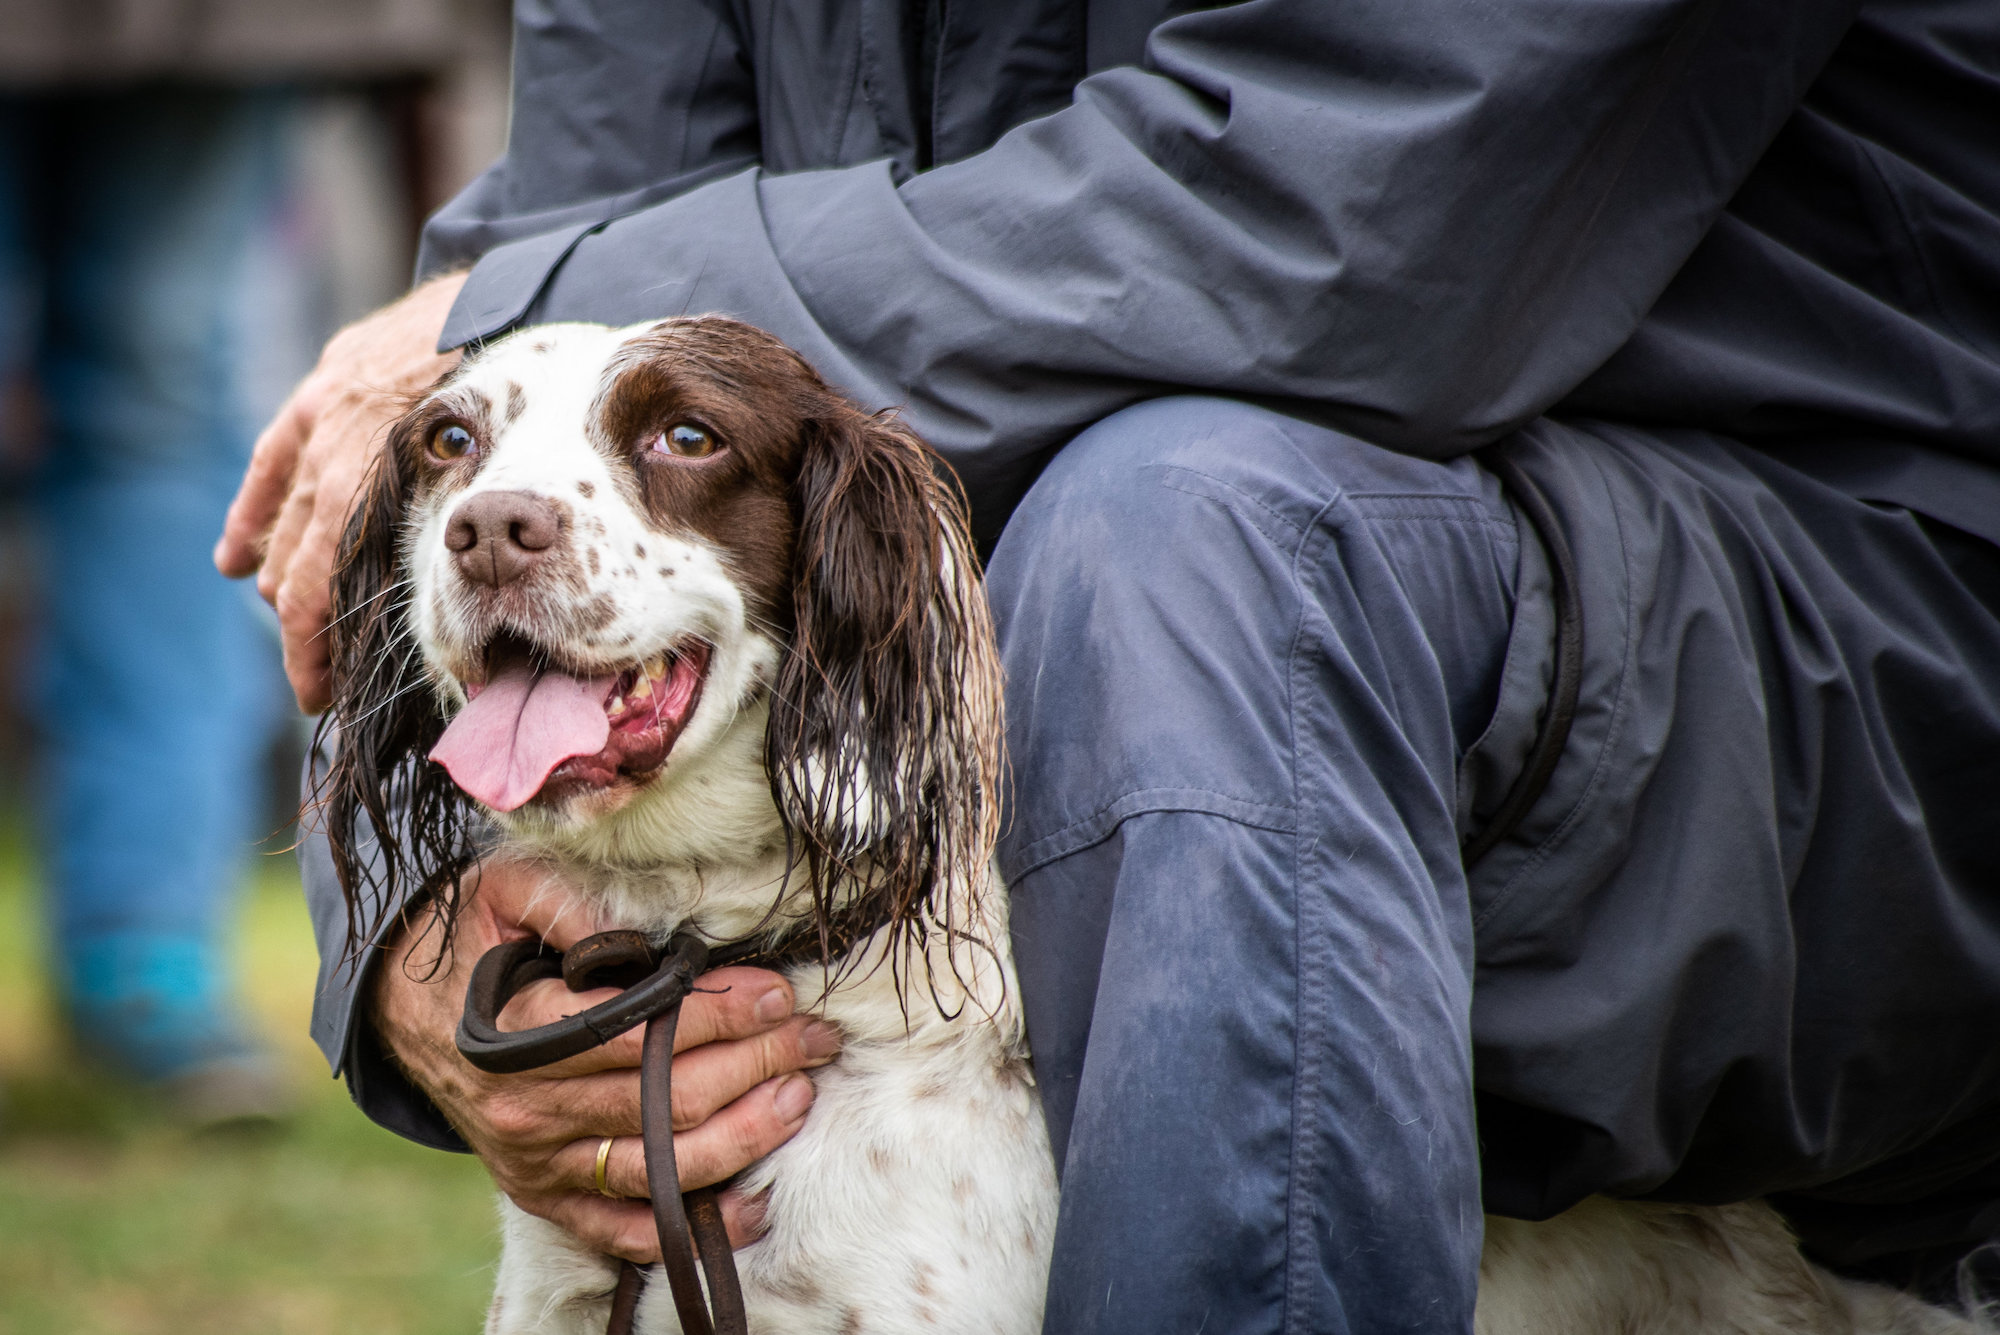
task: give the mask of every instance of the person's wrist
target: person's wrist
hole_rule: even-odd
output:
[[[424,388],[460,359],[457,349],[439,352],[436,345],[454,303],[469,274],[460,271],[431,278],[373,317],[366,317],[338,333],[329,345],[329,354],[348,354],[344,359],[363,364],[378,363],[393,379],[390,385],[378,381],[362,389],[391,388],[399,393]]]
[[[450,1040],[457,1023],[456,1004],[462,993],[455,964],[460,941],[435,961],[412,961],[425,939],[420,915],[406,913],[383,944],[362,1000],[361,1021],[370,1027],[378,1045],[414,1085],[449,1115],[449,1102],[457,1084],[452,1067],[459,1060]],[[462,926],[476,928],[470,920]]]

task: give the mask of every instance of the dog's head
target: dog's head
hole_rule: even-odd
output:
[[[824,927],[835,908],[867,899],[882,918],[919,932],[937,886],[968,883],[985,862],[996,818],[998,666],[960,502],[922,442],[890,417],[857,410],[780,341],[736,321],[702,316],[626,330],[567,324],[522,330],[469,359],[399,420],[345,534],[336,567],[331,630],[337,751],[323,794],[335,859],[357,926],[406,893],[439,905],[448,929],[459,877],[473,864],[480,806],[517,836],[575,859],[640,868],[667,855],[688,863],[747,858],[760,837],[794,850],[793,890],[809,889]],[[354,853],[361,820],[396,832],[373,867]]]

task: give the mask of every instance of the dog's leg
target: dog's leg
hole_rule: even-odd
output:
[[[494,1292],[485,1327],[486,1335],[602,1335],[609,1317],[611,1296],[617,1280],[617,1267],[611,1260],[590,1250],[557,1226],[523,1211],[503,1196],[499,1203],[503,1243]]]

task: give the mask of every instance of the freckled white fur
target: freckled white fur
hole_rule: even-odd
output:
[[[469,366],[445,393],[462,396],[477,390],[502,418],[516,386],[523,411],[497,431],[475,478],[463,488],[439,492],[411,524],[405,557],[415,585],[415,631],[450,705],[462,703],[451,677],[466,666],[441,650],[471,640],[467,602],[456,596],[444,536],[452,511],[466,499],[487,491],[523,491],[545,496],[573,514],[571,574],[583,589],[578,603],[600,603],[615,612],[606,625],[579,625],[566,644],[579,658],[635,663],[693,636],[713,644],[707,690],[731,701],[748,699],[760,672],[767,678],[777,662],[777,645],[749,623],[743,596],[722,552],[693,534],[660,533],[627,497],[623,480],[586,436],[586,424],[610,358],[635,331],[587,325],[551,325],[502,341]],[[730,724],[731,712],[703,708],[676,749],[692,748]]]
[[[747,1173],[746,1186],[769,1193],[768,1234],[736,1255],[753,1330],[762,1335],[1030,1335],[1038,1331],[1058,1194],[1012,977],[1004,888],[994,872],[975,885],[950,887],[963,923],[991,950],[960,945],[956,959],[903,960],[901,995],[875,941],[846,980],[829,992],[816,965],[790,971],[802,1008],[817,1007],[848,1036],[839,1060],[816,1073],[818,1096],[802,1132]],[[463,702],[449,675],[469,632],[442,540],[451,505],[486,488],[537,491],[572,508],[578,557],[596,547],[599,569],[574,571],[588,598],[606,598],[614,614],[605,625],[579,628],[570,647],[580,658],[636,661],[696,634],[715,647],[702,703],[657,780],[615,811],[521,812],[503,819],[513,857],[536,859],[623,924],[663,933],[686,924],[714,941],[738,938],[763,924],[784,874],[784,834],[763,771],[764,699],[780,648],[750,620],[724,554],[694,537],[654,532],[583,431],[612,354],[637,331],[564,324],[523,331],[487,349],[456,382],[504,406],[518,384],[526,407],[499,435],[475,482],[415,516],[406,552],[416,585],[416,629],[447,706]],[[1593,1199],[1544,1224],[1488,1218],[1476,1335],[1963,1335],[1974,1325],[1890,1291],[1839,1279],[1809,1264],[1769,1206],[1686,1207]],[[608,1315],[614,1264],[502,1199],[504,1250],[486,1329],[493,1335],[601,1335]],[[663,1278],[648,1284],[637,1327],[657,1335],[680,1329]],[[804,914],[803,885],[792,884],[782,913]]]

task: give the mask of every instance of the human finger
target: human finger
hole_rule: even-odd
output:
[[[660,1251],[649,1199],[611,1199],[581,1191],[514,1198],[518,1205],[553,1222],[595,1250],[640,1264],[652,1264],[660,1261]],[[768,1194],[752,1195],[733,1187],[720,1193],[719,1204],[731,1249],[739,1249],[760,1239],[767,1226]]]
[[[835,1026],[808,1016],[792,1016],[775,1026],[739,1039],[716,1039],[688,1048],[678,1044],[674,1065],[674,1126],[688,1128],[773,1076],[826,1064],[840,1051],[841,1035]],[[545,978],[523,988],[500,1014],[500,1028],[513,1033],[550,1024],[620,995],[610,988],[571,993],[557,980]],[[641,1063],[646,1026],[640,1024],[605,1043],[538,1070],[544,1078],[559,1079],[597,1072],[635,1068]]]
[[[788,1140],[802,1124],[815,1098],[811,1078],[793,1073],[764,1083],[697,1127],[674,1135],[676,1165],[683,1191],[714,1184],[735,1175]],[[643,1144],[637,1129],[614,1128],[572,1140],[548,1156],[546,1173],[534,1176],[531,1185],[548,1190],[596,1190],[596,1159],[608,1135],[611,1141],[605,1168],[606,1189],[614,1196],[643,1197],[650,1194]]]
[[[674,1058],[671,1117],[676,1131],[690,1130],[774,1077],[826,1064],[841,1050],[841,1032],[832,1024],[806,1016],[796,1016],[774,1030],[742,1040],[712,1042],[685,1051]]]
[[[649,1200],[650,1196],[644,1160],[644,1142],[634,1135],[579,1142],[575,1148],[576,1161],[587,1164],[587,1177],[582,1188],[601,1196],[622,1200]],[[750,1193],[736,1184],[720,1192],[718,1201],[732,1248],[739,1248],[759,1238],[766,1228],[769,1199],[767,1192]],[[598,1186],[597,1161],[601,1152],[604,1158],[603,1187]]]
[[[480,866],[477,894],[497,920],[542,939],[558,949],[566,950],[578,941],[612,925],[592,902],[572,893],[548,868],[531,863],[500,860]]]
[[[604,988],[572,993],[558,978],[537,980],[522,988],[499,1014],[499,1027],[505,1032],[519,1032],[552,1024],[621,995],[616,989]],[[536,1075],[550,1079],[559,1079],[610,1070],[636,1068],[641,1062],[646,1024],[640,1024],[608,1041],[562,1061],[537,1069]]]
[[[332,594],[332,575],[339,542],[367,465],[350,458],[325,459],[326,448],[317,436],[308,445],[290,496],[274,525],[257,587],[278,612],[287,674],[303,708],[313,713],[327,704],[331,647],[326,637]],[[321,427],[321,434],[353,425],[338,421]],[[352,449],[348,442],[334,441],[339,450]]]
[[[380,410],[370,413],[358,409],[333,417],[307,446],[312,457],[300,467],[310,485],[302,497],[301,520],[273,537],[273,552],[281,555],[292,577],[311,581],[315,586],[326,585],[336,561],[340,542],[362,489],[381,454],[381,429],[394,415]]]
[[[732,1185],[720,1194],[719,1203],[725,1227],[732,1249],[740,1249],[761,1238],[768,1227],[769,1192],[749,1193],[738,1185]]]
[[[708,1044],[756,1038],[769,1033],[792,1017],[794,994],[783,976],[764,970],[733,968],[713,972],[696,981],[696,990],[683,1003],[675,1034],[674,1050],[678,1055]],[[500,1028],[511,1033],[546,1025],[581,1012],[619,995],[613,988],[572,992],[557,979],[542,979],[524,986],[500,1013]],[[642,1054],[645,1026],[641,1024],[597,1047],[544,1069],[543,1074],[556,1077],[638,1065]],[[765,1072],[796,1068],[800,1061]]]
[[[610,926],[593,906],[570,894],[546,869],[528,863],[497,861],[481,865],[473,892],[484,911],[509,928],[529,932],[562,951]],[[795,1000],[789,981],[774,971],[738,966],[713,970],[697,979],[683,1006],[676,1033],[676,1052],[718,1039],[748,1037],[784,1021],[794,1010]],[[584,1008],[548,1012],[540,1023]]]
[[[266,538],[290,490],[300,453],[310,427],[299,395],[295,392],[281,407],[254,445],[250,462],[226,515],[223,529],[213,554],[218,571],[229,577],[238,578],[254,573],[262,562]]]
[[[596,1135],[574,1141],[557,1151],[550,1159],[552,1186],[574,1190],[597,1192],[597,1160],[608,1139],[611,1148],[605,1153],[604,1192],[615,1198],[646,1198],[650,1194],[642,1138],[636,1130],[622,1135]]]
[[[332,603],[330,554],[299,551],[286,562],[274,603],[280,625],[284,669],[302,711],[311,714],[324,710],[331,702],[331,647],[325,635]]]
[[[722,1039],[741,1039],[763,1032],[787,1019],[795,1008],[795,997],[789,983],[782,975],[769,970],[738,966],[716,969],[698,977],[683,1005],[675,1037],[676,1053]]]
[[[610,1200],[590,1193],[570,1192],[546,1197],[514,1197],[516,1205],[553,1222],[595,1250],[640,1264],[651,1264],[660,1261],[660,1249],[649,1200]]]
[[[675,1149],[682,1191],[725,1181],[788,1141],[803,1125],[816,1093],[811,1077],[795,1072],[763,1083],[693,1129],[675,1134]]]
[[[638,1135],[641,1127],[639,1078],[636,1071],[598,1073],[552,1081],[522,1075],[495,1082],[481,1097],[461,1101],[458,1106],[468,1137],[494,1166],[495,1175],[508,1187],[526,1190],[572,1189],[587,1178],[564,1153],[572,1143],[588,1139],[594,1145],[605,1135]]]
[[[260,595],[274,607],[283,584],[289,558],[310,521],[316,496],[317,466],[309,448],[303,450],[286,495],[273,522],[265,535],[256,584]]]

